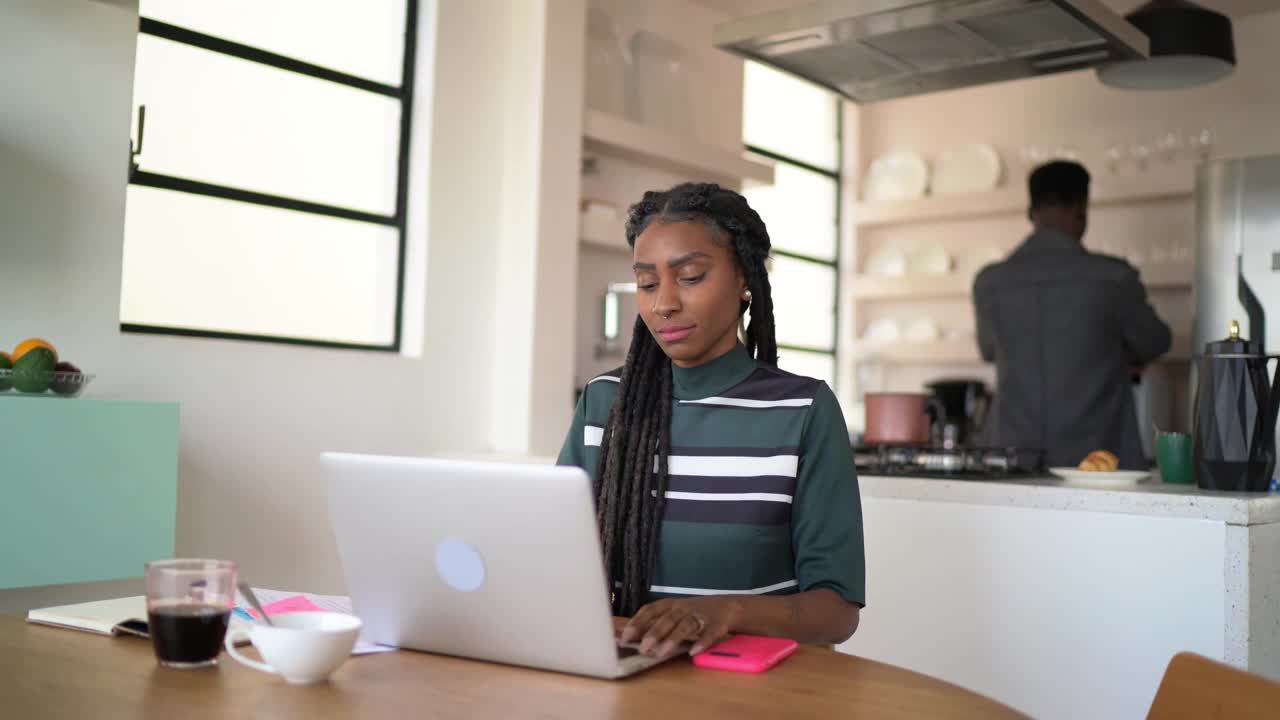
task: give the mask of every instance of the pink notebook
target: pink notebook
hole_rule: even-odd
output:
[[[326,610],[317,605],[304,595],[299,594],[262,605],[264,611],[269,615],[275,615],[293,612],[322,612]],[[259,617],[258,611],[250,608],[242,608],[255,618]]]

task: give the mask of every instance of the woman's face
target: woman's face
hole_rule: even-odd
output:
[[[699,221],[663,223],[655,219],[635,240],[633,257],[637,286],[638,310],[646,326],[673,363],[681,367],[695,367],[716,358],[732,349],[736,343],[740,304],[746,291],[745,280],[729,243],[717,242],[718,232]]]

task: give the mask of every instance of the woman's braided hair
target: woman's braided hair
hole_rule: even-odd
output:
[[[672,363],[650,333],[642,318],[637,318],[615,399],[603,432],[596,486],[597,516],[610,584],[614,589],[613,612],[619,615],[631,616],[646,602],[656,561],[667,484],[672,406]],[[636,239],[651,223],[698,222],[708,226],[719,239],[731,245],[753,299],[741,302],[740,313],[752,309],[744,340],[747,352],[759,362],[776,367],[777,357],[772,299],[766,264],[771,243],[764,223],[742,195],[712,183],[684,183],[662,192],[650,191],[629,210],[625,240],[634,249]]]

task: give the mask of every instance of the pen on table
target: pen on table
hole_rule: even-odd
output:
[[[236,615],[250,622],[256,622],[256,618],[251,614],[242,608],[238,606],[234,606],[233,611]]]

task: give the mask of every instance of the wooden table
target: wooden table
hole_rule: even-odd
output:
[[[31,625],[16,617],[0,615],[0,715],[13,718],[78,717],[106,720],[117,718],[254,718],[324,720],[328,718],[498,718],[637,717],[653,720],[768,717],[877,718],[1018,718],[1023,716],[997,702],[945,682],[896,667],[819,648],[805,647],[768,673],[756,675],[697,669],[681,658],[623,681],[606,681],[407,651],[353,658],[335,674],[330,684],[306,687],[289,686],[280,679],[239,665],[224,654],[217,669],[173,670],[157,666],[147,641],[131,638],[109,638],[76,631]]]

